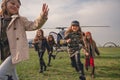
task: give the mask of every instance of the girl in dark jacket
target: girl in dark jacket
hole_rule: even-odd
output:
[[[44,33],[42,29],[39,29],[36,34],[34,41],[34,45],[36,46],[36,50],[38,51],[39,60],[40,64],[40,71],[38,72],[43,73],[43,71],[46,71],[46,66],[45,62],[43,58],[43,56],[47,48],[48,53],[49,51],[50,53],[50,49],[46,39],[44,36]]]
[[[48,66],[50,66],[51,60],[51,56],[54,60],[56,56],[52,54],[53,52],[53,47],[57,45],[56,44],[53,36],[51,35],[49,35],[47,41],[50,48],[50,51],[48,53]]]

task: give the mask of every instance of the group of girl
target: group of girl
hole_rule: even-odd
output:
[[[33,43],[35,47],[35,49],[38,53],[40,65],[40,71],[38,72],[43,73],[44,70],[45,72],[48,65],[49,66],[52,66],[50,65],[51,61],[51,56],[54,60],[55,59],[55,55],[51,54],[53,53],[53,46],[57,45],[56,44],[52,35],[49,35],[47,39],[46,38],[45,36],[44,38],[44,33],[42,29],[38,29],[34,40]],[[47,66],[46,65],[44,60],[43,56],[46,50],[47,48],[48,56],[48,62]]]
[[[100,53],[97,47],[95,42],[92,37],[91,33],[89,31],[84,33],[85,32],[82,32],[79,22],[80,21],[75,20],[71,22],[71,26],[69,28],[65,33],[65,39],[67,44],[68,50],[68,52],[70,56],[71,64],[80,75],[80,80],[86,80],[86,78],[84,73],[84,69],[83,65],[84,66],[80,59],[81,55],[80,57],[80,51],[82,48],[85,55],[85,67],[87,71],[90,66],[92,68],[91,77],[94,78],[95,76],[94,77],[95,73],[95,67],[94,60],[95,54],[96,52],[98,56]]]
[[[74,67],[76,71],[80,74],[80,80],[86,80],[84,72],[84,67],[82,66],[84,66],[80,59],[81,55],[80,57],[80,50],[83,49],[85,56],[85,69],[88,70],[89,66],[90,66],[92,70],[91,75],[92,78],[94,78],[95,68],[94,61],[95,51],[98,55],[100,54],[95,42],[92,38],[92,36],[90,32],[83,33],[80,26],[79,22],[75,20],[76,21],[72,21],[70,28],[65,32],[65,41],[63,42],[67,43],[67,50],[69,54],[71,62],[72,67]],[[42,72],[46,70],[46,65],[43,59],[44,51],[45,53],[45,48],[47,49],[49,57],[48,58],[48,66],[49,66],[51,61],[51,57],[53,57],[53,59],[55,59],[55,55],[52,55],[53,51],[53,46],[56,45],[56,44],[52,35],[49,35],[47,39],[44,36],[43,30],[41,29],[40,28],[37,32],[37,33],[35,37],[34,42],[35,46],[37,45],[36,49],[38,52],[40,63],[40,72]]]
[[[21,1],[19,0],[2,0],[1,4],[0,17],[0,57],[2,61],[0,65],[0,80],[19,80],[16,70],[16,65],[22,61],[29,59],[29,48],[27,42],[26,31],[29,31],[38,30],[34,40],[35,47],[38,52],[40,63],[40,72],[42,72],[46,70],[46,66],[43,56],[46,48],[49,54],[48,65],[49,66],[50,66],[51,58],[52,57],[55,59],[55,57],[56,56],[52,55],[53,49],[53,45],[50,44],[55,44],[53,40],[51,39],[54,37],[47,37],[50,39],[46,39],[43,32],[40,28],[44,25],[48,18],[48,12],[49,10],[48,5],[44,3],[42,7],[42,10],[38,17],[33,21],[29,21],[26,17],[20,16],[19,11],[21,5]],[[69,53],[72,66],[74,67],[77,72],[79,72],[80,76],[80,80],[85,80],[84,68],[83,65],[80,60],[80,51],[83,47],[86,57],[86,61],[85,66],[88,71],[88,67],[91,66],[93,70],[92,71],[92,77],[94,77],[95,66],[94,63],[94,52],[96,52],[99,56],[99,52],[97,48],[94,40],[93,40],[91,35],[90,32],[84,34],[86,35],[84,37],[82,32],[78,21],[73,21],[70,27],[66,33],[65,39],[68,47],[68,53]]]

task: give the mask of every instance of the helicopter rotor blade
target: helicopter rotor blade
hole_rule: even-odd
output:
[[[109,26],[79,26],[82,27],[111,27]]]
[[[41,28],[44,29],[57,29],[55,28],[50,28],[46,27],[48,28]]]
[[[41,28],[44,29],[64,29],[69,27],[48,27],[50,28],[47,27],[45,28]],[[89,27],[111,27],[109,26],[79,26],[84,28]]]

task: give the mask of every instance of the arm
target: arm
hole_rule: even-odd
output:
[[[85,56],[89,56],[89,55],[88,51],[84,48],[82,48],[82,50],[85,55]]]
[[[87,44],[85,37],[83,37],[83,45],[82,49],[84,54],[87,56],[89,56],[89,54]]]
[[[36,50],[37,52],[39,48],[38,47],[38,43],[34,43],[35,52]]]
[[[23,18],[24,27],[26,31],[29,31],[38,29],[42,27],[47,20],[48,16],[48,10],[49,12],[48,5],[44,4],[43,4],[42,8],[42,12],[41,12],[39,17],[35,20],[34,21],[30,21],[26,18]]]
[[[66,33],[64,38],[65,40],[69,39],[69,33]]]
[[[95,41],[94,40],[95,50],[96,54],[99,55],[100,55],[100,53],[96,45]]]
[[[71,41],[70,37],[69,39],[70,35],[69,32],[68,34],[66,34],[64,38],[66,43],[72,42]]]
[[[50,47],[46,39],[45,40],[45,46],[49,54],[50,50]]]

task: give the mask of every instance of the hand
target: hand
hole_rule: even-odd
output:
[[[87,56],[89,56],[89,53],[87,52],[84,54]]]
[[[67,39],[66,41],[67,43],[71,42],[71,39]]]
[[[41,17],[44,18],[48,19],[46,18],[48,18],[48,13],[49,9],[47,4],[45,2],[42,7]]]

